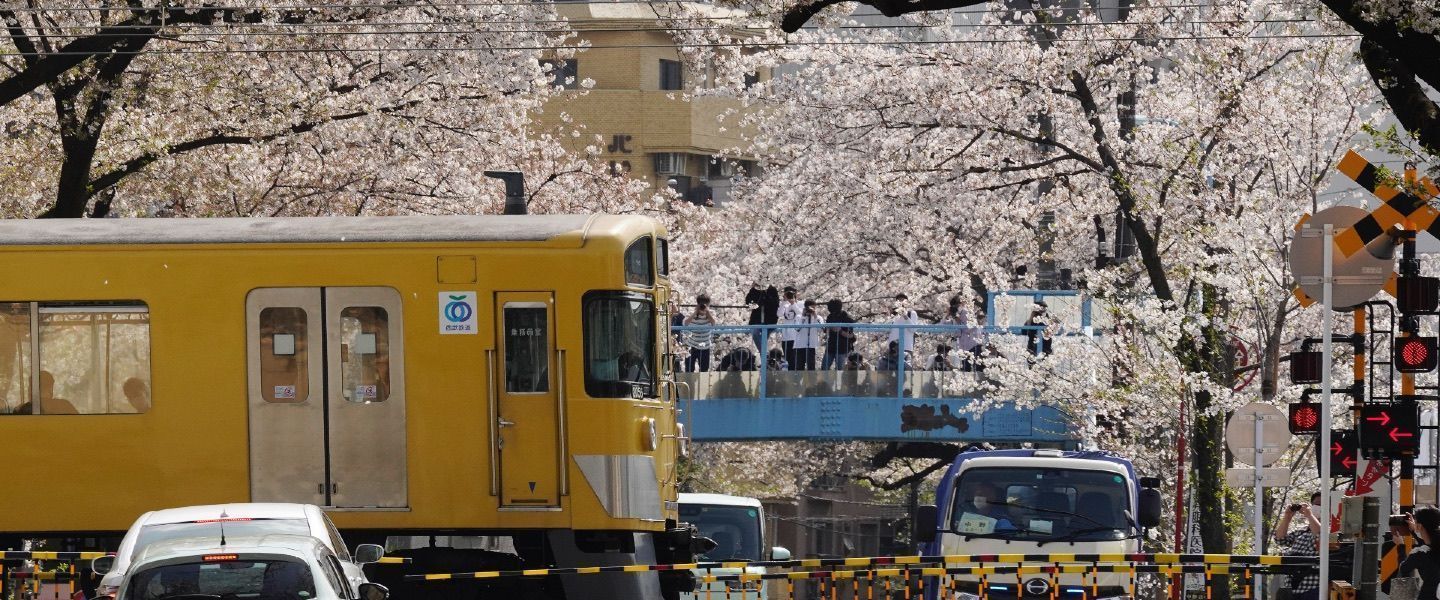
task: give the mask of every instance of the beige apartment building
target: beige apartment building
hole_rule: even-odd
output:
[[[711,77],[699,69],[686,69],[672,36],[662,28],[653,9],[646,3],[577,2],[557,4],[558,11],[591,47],[578,53],[574,59],[553,62],[557,85],[576,90],[548,103],[538,121],[543,126],[558,126],[561,113],[568,114],[575,124],[583,125],[585,135],[576,140],[577,150],[593,142],[594,134],[604,139],[603,156],[614,172],[650,181],[654,190],[670,184],[687,200],[701,204],[712,202],[718,206],[728,200],[731,178],[740,172],[753,173],[754,160],[715,160],[724,151],[742,146],[743,140],[734,115],[721,124],[720,115],[740,107],[739,100],[712,97],[686,98],[686,91],[696,88],[694,79]],[[589,78],[595,85],[586,91],[578,83]]]

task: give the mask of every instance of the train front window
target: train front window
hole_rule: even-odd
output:
[[[663,277],[669,277],[669,243],[667,239],[663,238],[658,238],[658,272]]]
[[[586,393],[593,398],[653,397],[656,384],[654,365],[656,347],[655,337],[654,304],[649,299],[620,293],[591,293],[585,297],[583,317]]]
[[[650,237],[643,237],[632,243],[626,250],[624,254],[624,261],[625,279],[627,284],[651,287],[654,283],[652,269],[653,257]]]
[[[991,468],[981,467],[965,471],[956,483],[949,528],[952,532],[962,535],[1036,541],[1088,541],[1125,539],[1132,534],[1131,520],[1127,515],[1130,505],[1130,491],[1126,477],[1112,471],[1056,468]]]

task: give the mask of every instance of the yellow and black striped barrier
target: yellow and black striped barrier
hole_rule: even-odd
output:
[[[1020,575],[1035,574],[1152,573],[1166,575],[1193,574],[1217,575],[1221,574],[1242,575],[1289,574],[1305,572],[1314,566],[1298,565],[1267,567],[1236,565],[1043,565],[972,567],[926,567],[911,569],[899,568],[860,570],[804,571],[781,573],[748,573],[697,576],[697,581],[705,583],[734,581],[891,578],[926,577],[953,575]]]
[[[50,581],[64,582],[69,581],[76,581],[82,579],[83,575],[78,573],[56,572],[27,572],[7,571],[4,576],[6,579],[23,580]]]
[[[112,554],[105,552],[67,552],[45,551],[0,551],[0,560],[40,560],[55,561],[62,560],[66,561],[89,560]]]
[[[897,565],[953,565],[957,564],[992,565],[1035,563],[1060,566],[1070,564],[1092,570],[1095,565],[1106,566],[1100,563],[1136,563],[1146,565],[1225,566],[1313,566],[1318,564],[1316,557],[1257,555],[1148,553],[1127,554],[1121,553],[1100,554],[1052,553],[1048,554],[1001,554],[927,555],[771,561],[726,561],[652,565],[630,565],[556,568],[413,575],[404,576],[406,581],[431,581],[520,577],[543,577],[555,575],[579,575],[609,573],[631,573],[685,570],[763,568],[811,569],[837,567],[867,567]],[[914,572],[920,569],[897,569]]]
[[[413,558],[403,557],[381,557],[375,564],[409,564],[413,562]]]

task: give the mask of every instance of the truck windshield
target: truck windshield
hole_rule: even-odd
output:
[[[1092,541],[1125,539],[1132,531],[1125,513],[1130,507],[1130,492],[1126,477],[1112,471],[1053,468],[980,467],[964,471],[957,480],[948,529],[958,534],[1032,541]]]
[[[258,600],[302,600],[316,597],[316,588],[309,568],[301,562],[268,559],[264,560],[235,560],[220,562],[173,564],[147,569],[136,573],[126,586],[125,600],[163,600],[169,598],[244,598]]]
[[[746,506],[733,506],[682,504],[680,508],[681,521],[696,525],[700,536],[716,541],[716,547],[703,555],[700,560],[711,561],[744,560],[755,561],[761,560],[761,529],[759,509]]]

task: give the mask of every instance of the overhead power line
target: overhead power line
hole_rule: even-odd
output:
[[[99,54],[133,55],[146,54],[189,55],[220,54],[279,54],[333,52],[444,52],[581,50],[669,48],[736,48],[757,49],[782,47],[837,46],[929,46],[951,44],[1018,44],[1035,45],[1038,41],[1032,38],[991,39],[925,40],[851,40],[776,42],[737,42],[597,45],[583,46],[552,45],[437,47],[417,46],[345,48],[334,47],[245,48],[184,49],[93,52],[49,52],[41,54],[48,56],[89,56]],[[1212,41],[1231,40],[1312,39],[1333,39],[1360,38],[1360,34],[1278,34],[1251,36],[1228,36],[1222,35],[1196,36],[1118,37],[1059,39],[1045,41],[1053,44],[1112,42]]]
[[[454,27],[455,23],[417,22],[375,24],[322,24],[329,30],[307,31],[234,31],[241,29],[267,27],[263,25],[179,26],[177,33],[163,34],[167,37],[180,36],[213,37],[276,37],[355,36],[360,37],[402,35],[476,35],[544,33],[573,33],[581,37],[586,33],[603,32],[647,32],[716,31],[717,27],[679,27],[649,26],[641,27],[565,28],[562,21],[554,21],[557,27],[542,29],[417,29],[413,27],[438,26]],[[1340,26],[1344,23],[1307,19],[1265,19],[1247,21],[1103,22],[1068,23],[1057,27],[1108,27],[1150,25],[1166,25],[1183,27],[1207,25],[1260,25],[1314,23]],[[868,31],[937,29],[935,26],[911,24],[864,24],[830,27],[808,27],[806,31],[848,30]],[[97,28],[89,26],[58,26],[27,35],[36,39],[58,38],[67,39],[95,34]],[[1016,23],[987,23],[983,24],[956,24],[951,26],[961,29],[1001,29],[1038,27],[1034,24]],[[119,32],[105,34],[111,37],[148,37],[156,35],[148,26],[122,26]],[[364,31],[336,31],[330,28],[337,25],[368,29]],[[537,25],[544,22],[511,21],[504,24]],[[379,28],[393,25],[413,28],[387,30]],[[48,33],[52,31],[80,31],[85,33]],[[286,24],[285,27],[302,27],[306,24]],[[486,25],[497,23],[487,20]]]

